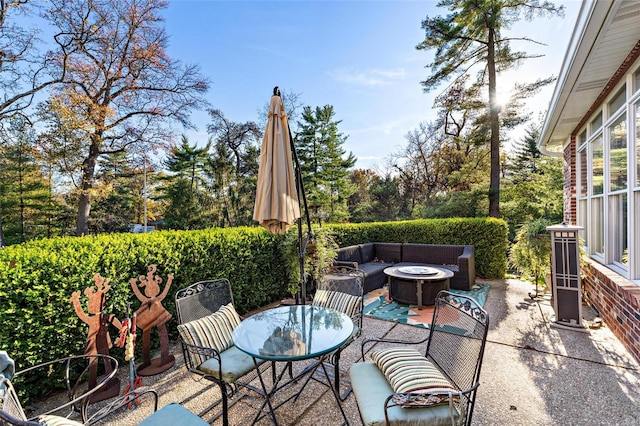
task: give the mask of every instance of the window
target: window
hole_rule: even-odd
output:
[[[590,124],[590,128],[591,134],[592,134],[596,133],[598,129],[602,126],[603,122],[602,115],[602,114],[601,110],[591,122]]]
[[[590,223],[591,229],[590,228],[591,239],[589,242],[589,249],[591,254],[598,254],[603,256],[605,251],[604,242],[604,208],[603,197],[601,196],[591,199],[591,216],[592,218]]]
[[[611,192],[627,188],[627,179],[628,175],[627,166],[627,144],[626,117],[622,116],[617,121],[613,123],[609,129],[609,181]]]
[[[588,173],[588,167],[587,150],[585,146],[578,154],[578,158],[579,164],[578,166],[580,171],[579,193],[579,197],[586,197],[588,194],[588,183],[587,179]]]
[[[635,185],[636,187],[640,186],[640,102],[635,103],[635,155],[636,167]],[[635,73],[638,75],[638,72]]]
[[[585,127],[578,130],[575,136],[576,149],[575,168],[576,175],[575,188],[577,224],[584,227],[580,234],[583,239],[586,252],[596,260],[622,276],[640,283],[640,60],[632,73],[627,74],[622,86],[609,96],[603,107],[589,118]],[[634,96],[628,96],[627,89],[633,86]]]
[[[628,265],[628,243],[627,220],[627,214],[628,210],[626,193],[621,193],[610,196],[608,201],[609,207],[610,237],[612,254],[612,260],[624,266]]]
[[[595,195],[602,194],[603,192],[604,167],[603,146],[602,135],[601,135],[591,142],[592,150],[592,172],[591,195]]]
[[[616,93],[608,104],[609,109],[608,110],[608,117],[610,117],[621,107],[625,104],[626,98],[626,87],[624,84],[621,89]]]

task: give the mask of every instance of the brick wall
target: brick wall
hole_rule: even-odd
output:
[[[584,301],[595,307],[606,324],[635,358],[640,362],[640,287],[598,263],[589,259],[583,270],[582,292]]]
[[[564,193],[564,208],[563,223],[577,225],[576,194],[577,175],[576,168],[576,136],[571,136],[571,140],[568,146],[565,148],[563,157]]]

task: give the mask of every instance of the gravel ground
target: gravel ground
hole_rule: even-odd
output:
[[[485,307],[490,315],[490,327],[473,420],[473,425],[598,425],[640,425],[640,366],[613,335],[605,324],[586,333],[552,327],[553,309],[549,294],[532,301],[528,296],[532,285],[514,280],[489,281],[491,287]],[[164,373],[143,379],[143,384],[156,390],[159,395],[159,407],[178,401],[197,415],[220,396],[218,388],[186,371],[179,346],[173,344],[172,351],[176,358],[176,364]],[[299,399],[287,403],[276,412],[280,425],[340,425],[344,421],[331,391],[325,385],[312,381],[301,393],[296,385],[277,393],[279,399],[299,392]],[[415,339],[417,333],[425,333],[423,329],[365,317],[362,339],[370,336]],[[251,424],[261,400],[252,392],[241,391],[232,401],[229,420],[232,425]],[[151,414],[153,405],[150,398],[136,408],[115,413],[101,421],[98,425],[135,425]],[[351,394],[342,404],[350,425],[361,425],[355,398]],[[356,340],[343,353],[341,364],[347,367],[359,358],[360,343]],[[221,419],[214,417],[222,411],[220,406],[200,416],[213,424],[222,424]],[[593,313],[586,305],[582,310],[586,325],[592,325]],[[39,411],[58,402],[59,396],[35,405]],[[126,385],[128,369],[121,368],[121,382]],[[257,424],[272,424],[268,417],[260,420]],[[298,372],[304,365],[294,365]]]

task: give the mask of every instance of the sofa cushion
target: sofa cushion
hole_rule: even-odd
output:
[[[386,262],[395,263],[400,262],[402,258],[402,243],[378,243],[374,243],[375,249],[376,254],[375,255],[378,261],[382,261]]]
[[[357,244],[352,246],[345,247],[337,250],[337,261],[344,261],[355,262],[359,264],[363,262],[360,255],[360,248]]]
[[[173,426],[177,425],[190,426],[208,426],[208,423],[182,406],[176,403],[170,403],[152,414],[141,422],[138,426]]]
[[[441,393],[446,394],[450,392],[457,393],[458,391],[440,371],[437,367],[415,348],[395,347],[371,352],[370,357],[386,377],[389,383],[396,393]],[[434,403],[448,402],[448,398],[434,399]]]
[[[380,262],[370,262],[368,263],[360,264],[358,269],[363,272],[366,278],[377,273],[382,273],[384,269],[393,265],[392,263]]]
[[[230,302],[228,305],[224,305],[216,312],[202,318],[183,324],[178,324],[178,331],[183,340],[187,343],[191,345],[208,348],[213,348],[221,352],[233,346],[232,333],[239,324],[240,320],[239,316]],[[207,359],[206,355],[189,352],[193,365],[197,366],[203,363]]]
[[[360,252],[362,263],[372,262],[372,261],[376,260],[375,251],[375,247],[373,243],[365,243],[367,244],[362,244],[358,247],[360,247]]]

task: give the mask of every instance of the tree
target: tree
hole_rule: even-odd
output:
[[[84,143],[81,152],[83,158],[78,203],[76,235],[87,234],[98,160],[101,156],[134,150],[143,151],[163,146],[172,138],[171,124],[176,123],[189,126],[189,111],[205,106],[205,102],[201,95],[208,90],[208,81],[200,76],[197,66],[184,66],[166,55],[167,38],[160,13],[168,4],[162,0],[51,0],[52,5],[47,17],[59,31],[58,39],[62,44],[75,46],[67,59],[66,74],[61,87],[49,99],[50,108],[61,118],[60,125],[81,134]]]
[[[430,91],[453,76],[459,77],[464,76],[472,69],[479,68],[478,83],[486,86],[488,90],[488,121],[490,133],[490,172],[489,199],[489,216],[499,217],[500,177],[500,106],[497,99],[498,73],[515,68],[526,59],[536,57],[525,52],[511,50],[511,42],[515,40],[534,41],[528,38],[510,38],[503,35],[503,30],[507,30],[523,16],[528,20],[536,16],[563,15],[563,7],[557,7],[552,3],[545,0],[526,0],[515,2],[508,0],[442,0],[437,4],[451,12],[447,16],[427,17],[421,24],[426,33],[424,41],[416,47],[420,50],[436,49],[435,57],[428,66],[433,73],[422,83],[426,92]],[[536,91],[550,79],[541,79],[530,84],[519,85],[517,89],[522,92]]]
[[[9,244],[23,242],[33,238],[45,236],[45,227],[46,219],[50,211],[50,196],[45,178],[38,164],[38,153],[35,147],[35,135],[33,130],[24,118],[17,116],[10,120],[10,126],[0,133],[3,142],[0,146],[0,211],[3,219],[0,232],[0,247]]]
[[[322,211],[328,214],[329,222],[339,222],[348,219],[347,199],[355,192],[355,187],[349,180],[350,169],[355,165],[356,159],[351,151],[348,155],[342,146],[346,140],[345,136],[337,130],[341,121],[334,121],[335,112],[331,104],[313,109],[309,106],[304,107],[299,132],[296,138],[296,147],[301,166],[303,180],[309,206],[317,211]]]
[[[208,132],[214,140],[214,149],[209,162],[208,172],[211,182],[213,197],[213,212],[219,226],[238,226],[254,224],[252,217],[255,200],[255,190],[257,183],[259,149],[258,144],[262,136],[262,132],[257,124],[251,121],[240,123],[229,120],[219,109],[210,109],[211,122],[207,127]]]
[[[16,18],[21,18],[25,16],[34,17],[44,5],[40,2],[25,0],[0,0],[0,91],[4,94],[0,100],[0,124],[4,123],[6,119],[21,115],[25,109],[30,107],[36,94],[46,88],[64,80],[66,59],[73,46],[59,38],[54,37],[54,42],[58,44],[55,49],[42,53],[38,50],[41,41],[38,37],[39,30],[36,23],[28,28],[23,22],[18,22]]]
[[[563,159],[554,157],[542,156],[537,146],[537,142],[539,138],[541,123],[529,125],[523,138],[514,144],[514,152],[508,155],[503,190],[501,194],[501,203],[503,207],[503,217],[508,222],[510,232],[509,237],[513,240],[517,229],[534,220],[543,218],[553,223],[560,223],[563,218]]]

